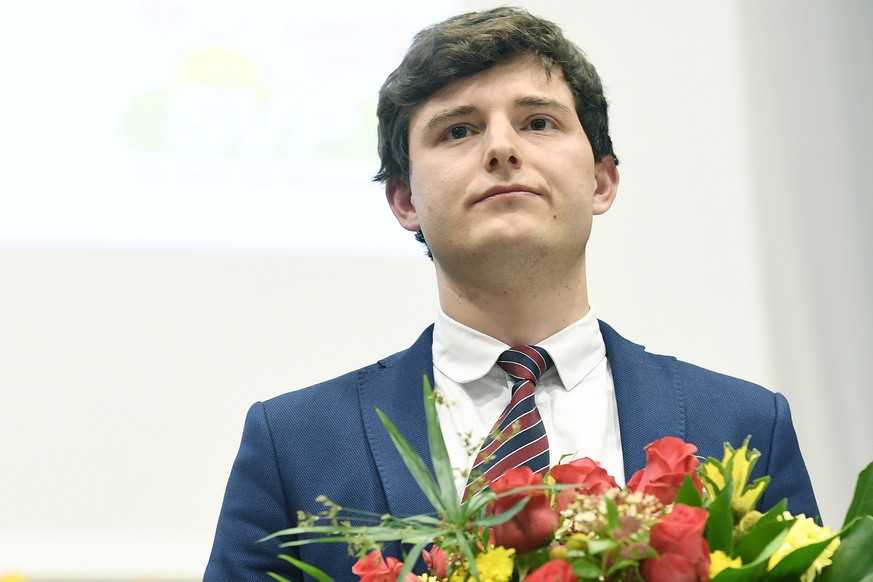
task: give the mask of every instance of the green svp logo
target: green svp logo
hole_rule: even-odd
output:
[[[207,46],[193,51],[183,59],[173,84],[164,90],[149,90],[137,94],[123,121],[123,132],[128,142],[142,153],[264,159],[269,158],[372,158],[375,154],[375,98],[354,98],[354,91],[340,90],[343,75],[338,71],[323,71],[323,80],[308,71],[287,71],[292,82],[281,89],[272,89],[264,83],[252,63],[236,50],[225,46]]]

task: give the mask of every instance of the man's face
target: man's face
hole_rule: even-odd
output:
[[[446,267],[508,249],[539,249],[543,252],[583,257],[593,216],[608,209],[619,176],[611,159],[595,165],[591,147],[576,113],[573,94],[559,71],[549,76],[538,59],[524,56],[448,84],[417,107],[411,118],[409,134],[410,183],[388,184],[388,199],[401,224],[409,230],[422,230],[438,266]],[[604,173],[613,181],[610,195],[602,196]]]

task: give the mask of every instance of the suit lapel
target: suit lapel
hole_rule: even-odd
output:
[[[601,331],[606,345],[607,357],[612,373],[618,410],[623,459],[626,479],[630,479],[634,472],[644,467],[646,462],[644,446],[664,436],[673,436],[686,439],[685,405],[683,392],[673,365],[674,358],[653,355],[645,352],[644,348],[623,338],[605,323],[600,322]]]
[[[433,508],[421,491],[399,454],[375,410],[381,410],[422,457],[429,470],[433,472],[427,436],[423,400],[423,377],[426,373],[433,387],[432,338],[432,325],[419,338],[409,349],[379,362],[377,366],[361,373],[358,381],[361,413],[366,434],[384,489],[389,510],[393,515],[404,516],[433,512]]]

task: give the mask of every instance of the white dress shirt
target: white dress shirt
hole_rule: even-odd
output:
[[[597,320],[590,309],[583,318],[537,344],[548,352],[555,364],[540,379],[536,388],[535,401],[543,420],[549,443],[550,461],[553,466],[565,455],[564,462],[585,456],[597,461],[621,484],[625,483],[617,408],[611,371]],[[435,390],[441,395],[437,409],[449,456],[455,470],[459,497],[464,493],[466,478],[481,445],[510,399],[513,379],[496,365],[497,357],[511,346],[453,320],[440,310],[434,325],[433,354]]]

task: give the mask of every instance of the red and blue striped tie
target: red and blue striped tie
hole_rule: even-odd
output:
[[[553,365],[552,359],[544,349],[536,346],[523,345],[511,348],[501,354],[497,364],[515,380],[509,403],[497,421],[477,456],[468,481],[465,498],[486,487],[512,468],[527,466],[535,473],[544,474],[549,467],[548,441],[542,419],[535,403],[535,386],[542,374]]]

